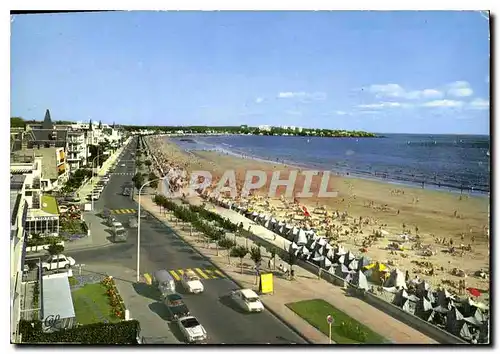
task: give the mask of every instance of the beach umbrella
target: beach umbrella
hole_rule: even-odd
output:
[[[467,287],[467,290],[472,296],[477,297],[481,296],[481,292],[478,289],[469,287],[468,289]]]

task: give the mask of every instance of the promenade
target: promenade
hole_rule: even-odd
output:
[[[296,279],[292,281],[282,277],[276,276],[274,282],[274,294],[261,296],[266,307],[298,331],[312,343],[319,344],[328,344],[328,338],[308,323],[286,307],[287,303],[319,298],[326,301],[394,343],[401,344],[436,344],[437,342],[412,328],[364,302],[358,298],[347,296],[342,289],[323,280],[319,280],[316,276],[294,265]],[[142,207],[177,231],[179,235],[196,248],[201,254],[209,259],[243,287],[255,288],[255,275],[253,271],[253,261],[247,258],[243,261],[246,265],[243,275],[240,271],[239,262],[235,258],[228,262],[227,250],[216,250],[214,245],[209,244],[195,233],[191,235],[189,226],[182,229],[180,223],[171,222],[171,216],[160,212],[160,208],[153,203],[150,197],[140,199]],[[253,234],[270,242],[281,248],[288,246],[288,241],[261,226],[256,224],[234,211],[214,206],[209,207],[235,223],[242,222],[246,230],[250,226]],[[253,241],[240,237],[235,237],[237,243],[249,247],[253,245]],[[263,264],[267,265],[270,255],[263,251],[264,260]],[[277,257],[276,264],[286,263]]]

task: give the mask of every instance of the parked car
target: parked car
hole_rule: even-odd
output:
[[[47,257],[42,263],[41,265],[43,270],[45,271],[61,269],[68,269],[76,264],[75,260],[71,257],[68,257],[62,254],[59,255]]]
[[[199,277],[192,270],[190,271],[186,271],[183,275],[181,279],[181,283],[185,290],[189,292],[190,293],[199,294],[197,293],[201,293],[204,291],[204,287]]]
[[[122,195],[125,196],[130,196],[131,194],[131,188],[127,187],[123,188],[123,190]]]
[[[231,292],[230,296],[236,304],[246,312],[263,312],[264,307],[259,297],[253,290],[249,289],[239,289]]]
[[[172,293],[167,295],[163,301],[170,315],[170,319],[176,319],[182,317],[189,316],[190,314],[189,310],[187,306],[180,295],[176,293]]]
[[[176,321],[179,328],[181,332],[189,343],[201,342],[207,339],[208,337],[207,333],[205,329],[194,316],[185,316],[177,319]]]
[[[113,242],[126,242],[128,237],[128,232],[123,226],[121,223],[115,223],[113,226]]]
[[[65,205],[58,204],[60,205],[58,205],[59,213],[63,214],[61,213],[66,213],[68,211],[68,207]]]
[[[119,222],[118,221],[113,215],[109,214],[107,218],[106,223],[108,226],[112,227],[115,222]]]

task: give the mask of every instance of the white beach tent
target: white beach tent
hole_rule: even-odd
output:
[[[332,264],[331,260],[325,257],[324,257],[321,263],[321,267],[325,269],[329,269],[332,265]]]
[[[389,287],[395,287],[405,289],[407,289],[405,278],[405,274],[397,268],[392,270],[389,277],[384,284],[384,286]]]
[[[298,233],[297,233],[295,238],[294,239],[296,243],[300,245],[304,245],[307,244],[308,239],[305,233],[301,228]]]

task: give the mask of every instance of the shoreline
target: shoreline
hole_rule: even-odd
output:
[[[403,179],[378,177],[375,175],[366,175],[358,172],[344,171],[332,169],[328,169],[328,171],[342,178],[352,178],[391,184],[411,188],[422,189],[452,193],[456,195],[468,195],[487,198],[491,198],[491,191],[487,191],[483,189],[475,190],[472,188],[465,188],[461,189],[455,186],[440,184],[429,182],[424,182],[424,188],[421,187],[421,182],[414,182]],[[175,141],[179,138],[172,139],[167,136],[162,136],[167,140],[176,145],[179,149],[188,153],[196,154],[197,151],[206,152],[214,152],[224,155],[228,155],[244,159],[251,159],[256,161],[293,167],[300,169],[305,169],[322,171],[327,169],[293,161],[275,160],[259,156],[248,154],[238,151],[232,151],[212,144],[213,148],[196,148],[190,149],[180,145]],[[199,144],[199,141],[193,139],[194,143]]]
[[[339,192],[339,196],[334,198],[298,198],[300,205],[306,206],[311,213],[313,219],[321,219],[330,214],[342,213],[348,216],[342,220],[332,218],[336,229],[336,241],[354,252],[359,252],[366,241],[370,241],[370,236],[376,229],[384,231],[388,236],[377,240],[368,247],[365,254],[372,259],[409,271],[412,277],[417,275],[430,283],[434,287],[444,286],[454,293],[458,292],[458,283],[463,277],[455,274],[458,269],[463,274],[467,274],[467,286],[473,287],[483,290],[482,300],[488,297],[489,280],[474,276],[478,270],[489,270],[489,197],[457,194],[442,190],[424,189],[387,183],[387,181],[372,181],[350,176],[337,176],[330,174],[330,180]],[[223,170],[231,169],[239,172],[254,169],[261,169],[268,172],[279,171],[285,173],[293,168],[288,165],[258,161],[210,151],[186,152],[173,141],[162,138],[152,142],[153,151],[159,151],[163,159],[190,172],[194,170],[201,170],[211,171],[212,176],[220,176]],[[256,196],[252,204],[263,210],[271,208],[282,208],[280,198],[268,198],[264,204],[262,196]],[[401,234],[408,234],[418,239],[401,243]],[[395,243],[400,243],[404,246],[404,251],[399,250],[395,251],[390,248]],[[286,212],[280,211],[281,215],[276,218],[286,219]],[[424,250],[433,250],[427,255],[421,255]],[[318,208],[324,211],[319,217],[316,212]],[[285,208],[289,213],[293,210],[288,201],[289,206]],[[301,190],[299,182],[295,187]],[[458,251],[449,252],[452,247]]]

